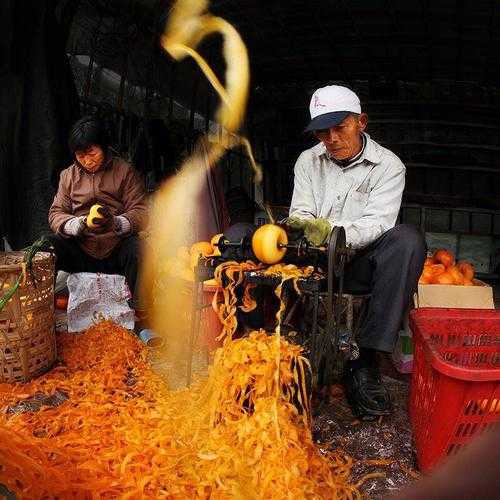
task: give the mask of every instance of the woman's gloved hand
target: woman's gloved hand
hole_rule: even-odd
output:
[[[80,216],[78,217],[74,217],[66,222],[63,227],[63,233],[69,236],[76,237],[80,235],[84,231],[86,227],[86,216]]]
[[[101,233],[107,231],[111,229],[113,225],[113,221],[114,217],[109,207],[105,206],[100,206],[96,209],[97,215],[92,209],[87,219],[87,225],[90,231],[97,233]]]

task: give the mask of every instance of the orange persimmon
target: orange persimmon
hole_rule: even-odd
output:
[[[461,273],[463,274],[464,278],[470,281],[474,278],[474,269],[471,263],[470,263],[466,261],[459,261],[456,266]]]
[[[453,266],[455,263],[455,259],[452,253],[449,251],[445,249],[439,249],[434,253],[433,258],[436,262],[443,264],[446,268]]]
[[[455,285],[455,279],[453,275],[446,271],[442,273],[435,276],[434,277],[432,282],[433,284],[450,285]]]
[[[427,275],[422,274],[419,279],[418,284],[424,285],[425,284],[430,284],[431,282],[431,277]]]
[[[432,265],[437,263],[436,262],[432,257],[428,257],[425,259],[424,266],[425,267]]]
[[[464,277],[462,273],[460,271],[457,266],[452,266],[448,268],[446,272],[450,274],[453,278],[455,282],[456,285],[463,285],[464,281]]]
[[[432,264],[434,265],[427,266],[426,265],[425,270],[430,276],[434,277],[443,273],[446,271],[445,266],[442,264]]]
[[[419,280],[419,284],[428,284],[430,283],[433,276],[432,272],[429,268],[429,266],[424,266],[422,273]]]
[[[434,264],[425,266],[424,267],[418,283],[421,284],[431,284],[435,283],[435,278],[439,275],[445,272],[445,267],[441,264]]]

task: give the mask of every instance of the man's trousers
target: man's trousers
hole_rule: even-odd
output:
[[[357,342],[360,347],[388,352],[392,352],[399,332],[403,316],[408,310],[413,298],[426,256],[426,246],[424,237],[418,229],[412,225],[402,224],[389,230],[367,247],[358,252],[345,268],[344,289],[345,293],[371,293],[366,315],[358,333]]]

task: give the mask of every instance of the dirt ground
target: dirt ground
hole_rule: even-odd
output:
[[[320,449],[341,448],[354,458],[357,463],[354,468],[353,482],[357,481],[367,474],[383,472],[384,476],[366,480],[361,487],[362,492],[370,499],[385,499],[390,493],[398,490],[418,477],[415,461],[410,424],[407,410],[408,382],[384,376],[384,382],[390,391],[394,407],[393,414],[374,422],[358,422],[352,414],[340,388],[330,397],[328,402],[319,407],[313,423],[313,436]],[[390,461],[388,465],[366,463],[370,460]]]

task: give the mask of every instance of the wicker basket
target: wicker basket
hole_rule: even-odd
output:
[[[54,313],[54,257],[48,253],[38,253],[33,260],[33,270],[36,283],[34,284],[28,272],[25,283],[21,284],[12,298],[0,313],[0,382],[17,382],[26,381],[50,369],[56,358],[56,351]],[[0,295],[4,293],[7,288],[14,284],[21,270],[21,265],[23,258],[23,252],[12,252],[4,253],[0,252]]]

